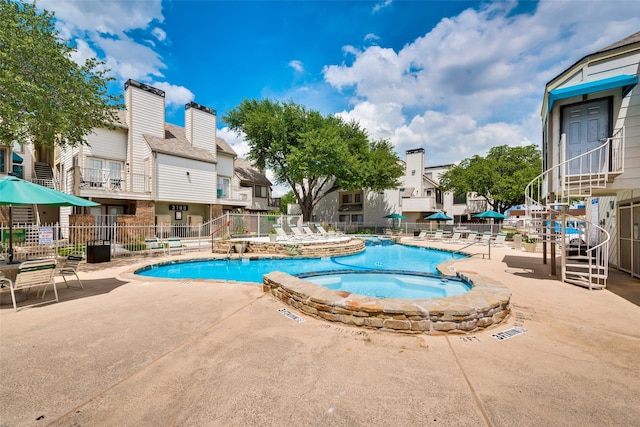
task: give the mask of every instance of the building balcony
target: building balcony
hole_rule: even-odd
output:
[[[61,190],[75,195],[81,197],[94,197],[127,199],[138,200],[151,199],[152,185],[151,177],[147,175],[135,173],[113,173],[107,169],[100,169],[80,168],[76,167],[67,174],[66,179]]]
[[[402,212],[430,212],[438,210],[438,206],[435,196],[430,196],[428,197],[420,197],[402,198],[401,200]]]

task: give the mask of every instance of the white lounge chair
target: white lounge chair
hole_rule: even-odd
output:
[[[496,235],[496,237],[493,242],[495,246],[504,246],[506,242],[506,238],[507,234],[502,232]]]
[[[435,234],[432,237],[432,239],[437,240],[441,240],[443,239],[444,231],[442,230],[436,230]]]
[[[43,301],[21,307],[22,308],[30,307],[52,302],[58,302],[58,296],[54,276],[56,270],[57,262],[51,258],[45,260],[27,261],[20,264],[15,280],[13,281],[7,278],[0,278],[1,282],[8,283],[10,288],[14,310],[17,311],[16,296],[16,291],[20,291],[24,290],[28,293],[32,288],[42,288],[42,299],[44,299],[47,287],[51,285],[53,286],[55,298],[51,300]]]
[[[426,237],[428,232],[425,230],[421,230],[419,234],[412,239],[417,240],[425,240]]]
[[[154,254],[158,253],[163,254],[166,252],[164,246],[157,237],[146,239],[145,240],[146,248],[149,254]]]
[[[469,231],[467,235],[463,240],[466,243],[473,243],[477,241],[478,234],[477,231]]]
[[[168,245],[167,249],[169,256],[173,252],[177,252],[181,254],[183,253],[183,249],[184,249],[180,238],[170,238],[166,240]]]
[[[480,239],[480,243],[485,244],[489,244],[489,241],[490,243],[492,237],[492,233],[489,231],[487,231],[482,234]]]
[[[329,234],[324,228],[321,224],[315,224],[315,227],[316,229],[322,236],[327,237],[329,236]]]
[[[277,235],[277,240],[284,241],[290,240],[294,237],[288,234],[283,230],[281,225],[274,224],[272,227],[276,231]]]
[[[450,237],[443,239],[443,241],[447,241],[451,243],[456,243],[460,242],[461,238],[461,232],[459,231],[454,231],[452,235]]]
[[[312,229],[307,225],[305,224],[304,223],[301,227],[304,232],[305,235],[310,238],[315,239],[321,238],[323,237],[322,235],[318,233],[314,233]]]
[[[77,253],[72,253],[65,259],[62,266],[58,268],[55,274],[57,276],[61,276],[66,284],[67,288],[71,287],[70,286],[65,276],[75,276],[76,279],[81,289],[84,289],[83,284],[78,275],[77,272],[79,268],[80,264],[84,259],[83,254]]]
[[[298,240],[302,240],[307,238],[303,232],[295,225],[291,225],[289,226],[292,231],[293,235],[293,238]]]

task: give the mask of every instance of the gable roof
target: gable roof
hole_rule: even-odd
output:
[[[217,151],[235,156],[237,156],[237,154],[225,140],[221,138],[217,137],[216,138]]]
[[[240,158],[236,158],[234,164],[234,171],[236,175],[240,180],[240,184],[256,184],[268,186],[272,185],[271,181],[263,174],[258,171],[248,160]]]
[[[600,53],[604,52],[635,43],[640,42],[640,32],[637,32],[604,48],[594,53]]]
[[[144,138],[152,151],[172,155],[178,157],[193,159],[211,163],[217,163],[213,153],[205,149],[192,146],[186,137],[185,128],[167,123],[165,123],[165,138],[144,134]]]

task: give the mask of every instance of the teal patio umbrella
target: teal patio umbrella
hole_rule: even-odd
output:
[[[452,220],[454,218],[452,218],[441,212],[437,212],[422,219],[432,221],[437,221],[439,225],[440,221]],[[432,227],[430,224],[430,229],[431,231]]]
[[[493,210],[489,210],[472,216],[475,218],[492,219],[505,219],[509,217]]]
[[[406,217],[404,216],[396,213],[392,213],[383,217],[384,218],[392,219],[392,228],[395,228],[396,226],[396,221],[400,219],[404,219]]]
[[[439,221],[444,220],[450,220],[454,219],[441,212],[438,212],[423,218],[425,220],[435,220]]]
[[[87,206],[85,207],[99,206],[99,203],[91,201],[23,180],[13,176],[2,176],[0,179],[0,205],[9,206],[9,262],[13,262],[13,231],[12,206],[19,205],[44,205],[60,207],[61,206]]]

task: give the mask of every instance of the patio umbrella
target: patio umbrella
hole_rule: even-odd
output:
[[[9,207],[9,262],[13,262],[13,231],[12,206],[19,205],[31,205],[35,204],[39,205],[58,206],[84,206],[88,207],[95,206],[99,206],[99,204],[91,201],[26,181],[13,176],[2,176],[0,179],[0,205],[4,205]]]
[[[394,213],[385,216],[382,218],[397,219],[403,219],[406,217],[400,214]]]
[[[491,210],[489,210],[472,216],[475,218],[494,219],[505,219],[509,217],[498,212]]]
[[[396,213],[392,213],[383,217],[384,218],[392,219],[392,228],[396,228],[396,221],[400,219],[404,219],[406,217],[404,216]]]
[[[425,220],[435,220],[439,221],[444,220],[450,220],[454,219],[446,215],[441,212],[438,212],[423,218]]]

